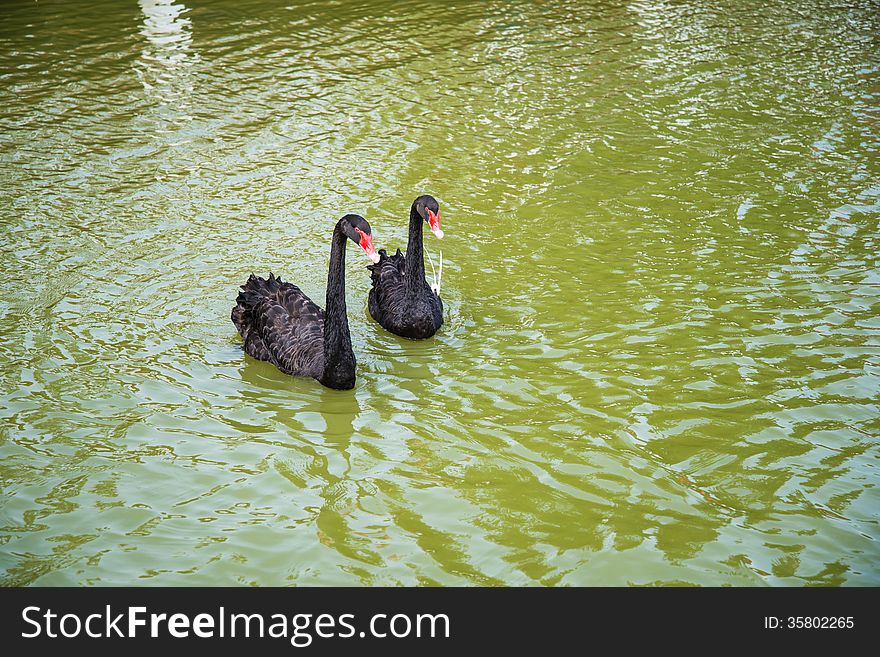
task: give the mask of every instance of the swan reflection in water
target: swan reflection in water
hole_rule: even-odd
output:
[[[155,93],[167,101],[182,93],[191,91],[188,85],[181,89],[177,83],[185,78],[181,74],[193,64],[197,57],[191,48],[192,37],[191,20],[184,15],[188,10],[187,6],[173,0],[138,0],[143,16],[143,22],[140,33],[146,40],[138,67],[139,76],[146,91]]]

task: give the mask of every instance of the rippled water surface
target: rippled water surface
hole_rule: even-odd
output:
[[[150,584],[739,585],[880,584],[880,399],[880,2],[797,0],[745,3],[734,0],[511,3],[172,1],[6,2],[0,8],[0,443],[0,584]],[[408,204],[424,191],[436,195],[442,207],[446,324],[434,339],[416,343],[385,333],[366,314],[367,261],[349,249],[347,296],[359,377],[355,391],[332,392],[245,356],[229,316],[238,287],[250,272],[282,274],[323,303],[332,224],[349,210],[365,214],[383,248],[405,247]]]

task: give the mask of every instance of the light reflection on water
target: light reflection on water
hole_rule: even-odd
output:
[[[859,584],[877,584],[880,310],[877,5],[832,8],[807,0],[756,7],[729,2],[560,2],[548,7],[505,3],[301,4],[139,1],[137,9],[9,2],[0,19],[1,246],[16,275],[0,280],[0,464],[4,495],[0,518],[0,566],[5,584]],[[330,229],[345,211],[365,214],[383,248],[405,247],[408,203],[425,190],[437,196],[443,208],[446,324],[436,339],[415,344],[384,333],[367,317],[364,263],[348,259],[348,304],[359,377],[355,391],[336,393],[244,357],[228,315],[238,286],[251,273],[277,272],[322,300]]]

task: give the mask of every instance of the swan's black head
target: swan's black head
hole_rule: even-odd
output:
[[[440,228],[439,205],[434,196],[428,195],[424,195],[417,198],[414,202],[412,208],[426,221],[427,221],[431,230],[438,239],[442,239],[444,235],[444,231]]]
[[[371,228],[369,224],[363,217],[353,214],[347,214],[339,220],[338,225],[344,234],[362,248],[367,256],[373,263],[377,263],[380,257],[373,245]]]

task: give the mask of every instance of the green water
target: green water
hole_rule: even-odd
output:
[[[880,3],[792,0],[745,4],[739,0],[516,3],[169,1],[17,2],[0,6],[0,532],[0,583],[11,585],[151,584],[736,585],[880,585],[880,262]],[[331,391],[244,356],[229,316],[238,287],[251,272],[280,274],[323,303],[331,227],[347,211],[366,215],[382,248],[405,247],[409,203],[427,191],[442,203],[445,325],[435,339],[414,343],[384,332],[367,316],[368,261],[349,248],[347,296],[359,380],[353,392]],[[426,246],[437,257],[439,243],[427,233]]]

